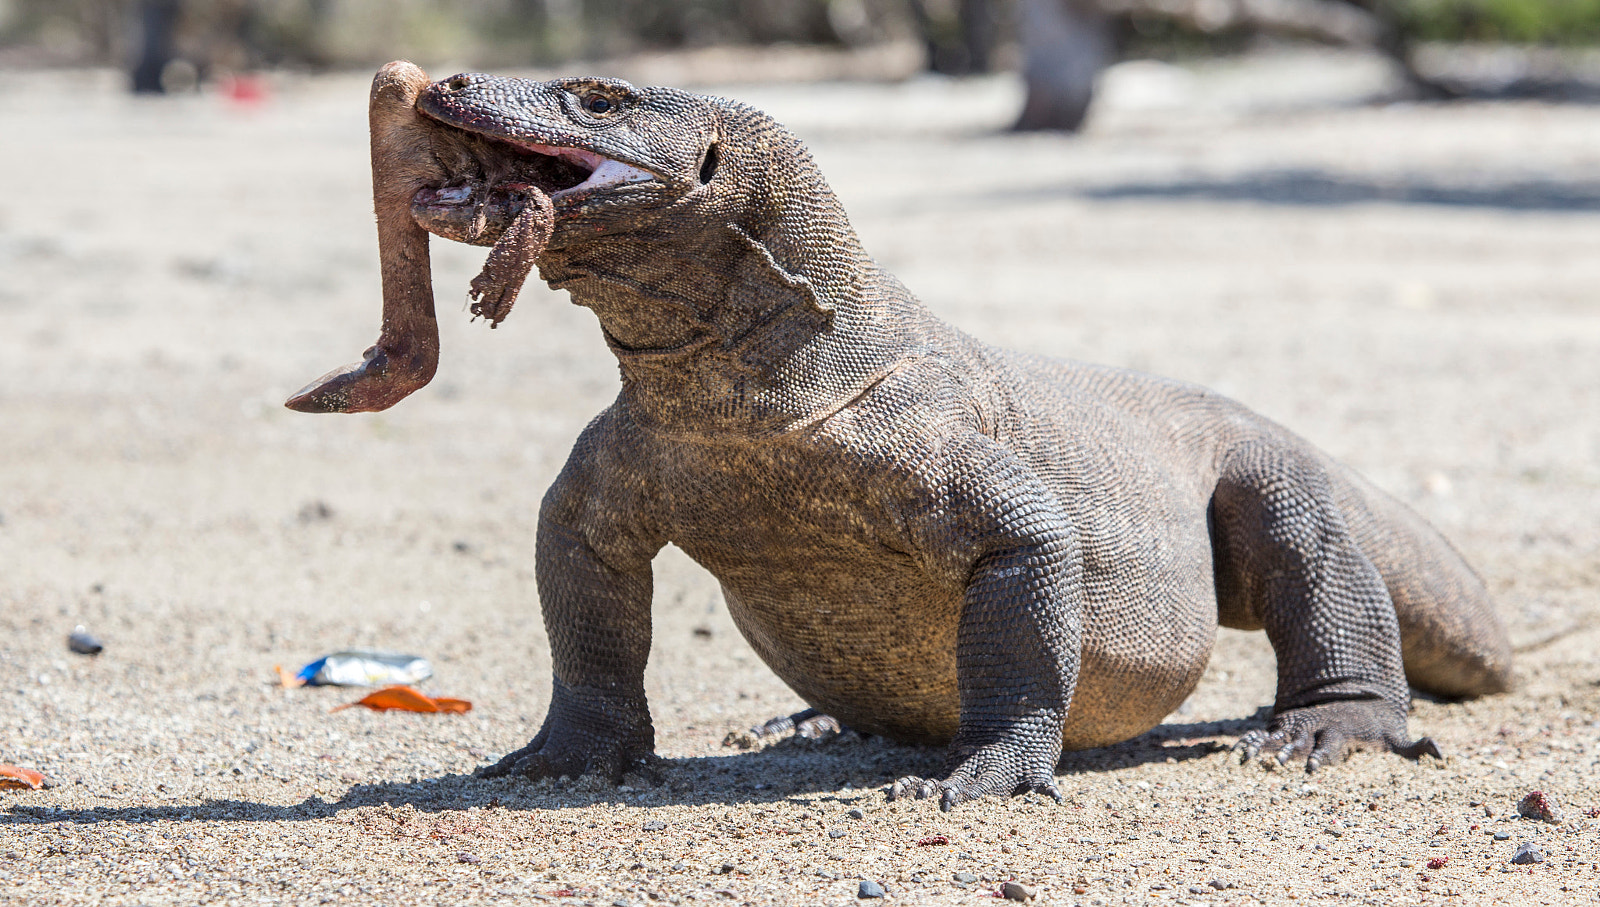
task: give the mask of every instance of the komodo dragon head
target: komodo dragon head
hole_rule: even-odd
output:
[[[431,380],[438,353],[425,230],[458,241],[495,246],[484,272],[473,283],[474,311],[496,323],[506,315],[529,268],[536,263],[544,280],[597,312],[609,344],[624,362],[671,358],[704,349],[772,344],[754,336],[777,320],[804,322],[811,331],[829,325],[838,306],[852,298],[868,261],[841,207],[801,143],[764,114],[734,102],[661,87],[639,88],[618,79],[574,78],[540,81],[466,73],[432,83],[412,64],[391,63],[375,78],[371,111],[374,183],[385,297],[383,334],[361,363],[329,374],[288,401],[301,411],[368,411],[386,408]]]

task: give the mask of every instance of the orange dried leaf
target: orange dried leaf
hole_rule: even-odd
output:
[[[0,764],[0,789],[10,788],[17,789],[23,788],[32,789],[38,789],[42,787],[45,777],[42,773],[8,764]]]
[[[376,711],[399,710],[426,713],[451,712],[459,713],[471,710],[471,703],[465,700],[451,699],[433,700],[410,686],[396,685],[378,690],[355,702],[335,707],[332,712],[359,705]]]

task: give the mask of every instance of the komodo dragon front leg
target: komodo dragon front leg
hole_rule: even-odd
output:
[[[654,755],[654,730],[644,688],[644,673],[651,646],[652,560],[666,542],[641,513],[631,485],[616,482],[615,466],[630,446],[617,438],[612,421],[602,416],[588,427],[541,504],[535,546],[536,581],[552,658],[552,697],[545,721],[531,742],[480,771],[485,777],[508,776],[536,779],[597,774],[619,782],[625,773]]]
[[[1055,498],[1012,452],[974,431],[951,439],[930,479],[931,494],[902,507],[912,540],[931,572],[964,579],[956,652],[960,718],[938,779],[903,777],[888,787],[889,797],[938,798],[942,810],[986,795],[1037,792],[1062,800],[1053,775],[1062,751],[1062,733],[1079,673],[1083,632],[1083,567],[1074,528]]]

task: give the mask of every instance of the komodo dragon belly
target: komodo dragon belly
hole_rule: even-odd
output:
[[[731,521],[681,538],[677,544],[719,579],[731,617],[753,649],[803,700],[853,728],[911,742],[944,742],[954,735],[960,719],[956,671],[956,632],[963,590],[957,585],[937,583],[913,567],[904,556],[868,542],[808,534],[791,523],[781,528],[757,521]]]
[[[890,519],[876,512],[860,489],[874,481],[837,462],[795,470],[797,452],[774,450],[742,457],[738,468],[718,468],[682,456],[671,509],[672,540],[720,581],[731,617],[754,650],[804,701],[857,729],[909,742],[942,743],[955,734],[960,710],[955,651],[966,578],[931,575],[914,557],[893,547]],[[1084,513],[1085,592],[1080,675],[1062,739],[1068,749],[1096,747],[1127,739],[1157,724],[1191,692],[1208,659],[1216,624],[1202,507],[1193,507],[1191,531],[1201,534],[1188,559],[1139,549],[1132,535],[1109,531]]]

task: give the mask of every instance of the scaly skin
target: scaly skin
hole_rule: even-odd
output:
[[[652,753],[654,735],[642,683],[650,641],[651,558],[670,540],[719,578],[732,616],[754,649],[811,707],[859,730],[950,747],[940,775],[896,781],[889,795],[938,798],[943,808],[989,793],[1057,792],[1052,771],[1062,751],[1121,742],[1154,726],[1194,689],[1219,626],[1266,630],[1278,656],[1278,697],[1269,729],[1240,741],[1246,753],[1305,759],[1309,769],[1341,757],[1348,744],[1375,744],[1412,757],[1436,748],[1407,734],[1408,683],[1447,697],[1471,697],[1507,688],[1511,653],[1481,581],[1438,534],[1403,507],[1280,426],[1202,388],[1137,373],[995,350],[940,322],[867,255],[804,146],[767,116],[734,102],[598,78],[540,82],[465,73],[422,90],[418,111],[477,140],[475,160],[446,167],[464,187],[534,147],[603,156],[650,176],[594,189],[542,182],[553,201],[554,229],[537,261],[542,278],[597,314],[623,375],[620,396],[586,428],[543,504],[537,541],[538,586],[554,659],[554,700],[539,736],[487,772],[538,777],[601,771],[615,777]],[[488,233],[507,228],[508,208],[474,188],[474,211],[494,210]]]

